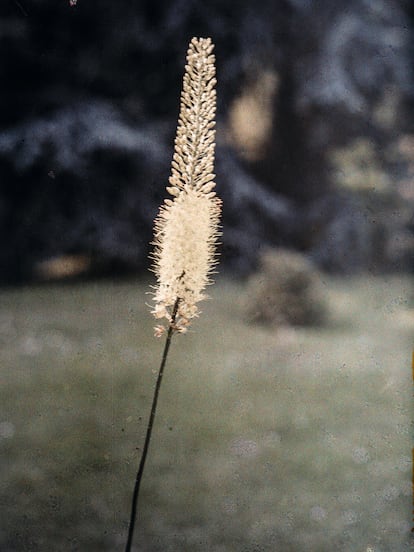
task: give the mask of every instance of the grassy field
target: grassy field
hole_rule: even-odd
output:
[[[285,552],[372,552],[409,551],[412,501],[411,479],[412,417],[411,353],[414,318],[408,304],[412,282],[408,278],[364,279],[325,282],[332,317],[326,328],[273,330],[247,324],[243,311],[244,286],[223,280],[210,289],[213,300],[205,303],[204,312],[187,336],[175,336],[160,396],[160,402],[142,488],[135,548],[142,551]],[[125,542],[131,495],[163,343],[152,336],[153,322],[145,305],[147,286],[142,282],[100,282],[80,285],[43,286],[0,291],[0,357],[1,371],[0,424],[1,475],[0,510],[0,550],[7,552],[38,551],[122,551]]]

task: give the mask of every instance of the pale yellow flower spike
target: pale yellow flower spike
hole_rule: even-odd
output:
[[[169,326],[172,322],[173,309],[178,298],[178,305],[173,327],[174,331],[185,332],[192,318],[199,314],[197,303],[206,297],[203,289],[211,283],[210,276],[216,263],[216,247],[221,209],[221,200],[216,198],[214,176],[215,123],[216,99],[215,58],[212,52],[214,47],[210,38],[193,38],[189,46],[181,96],[180,111],[170,178],[167,190],[173,199],[165,200],[155,221],[154,233],[153,270],[157,277],[154,298],[155,305],[152,312],[157,319],[166,318]],[[157,326],[156,334],[161,335],[163,326]]]

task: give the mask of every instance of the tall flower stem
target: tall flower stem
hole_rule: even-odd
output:
[[[174,305],[163,353],[156,384],[154,394],[144,445],[137,474],[133,493],[130,518],[128,535],[125,552],[130,552],[133,540],[137,511],[137,505],[139,496],[140,486],[143,474],[151,437],[157,406],[159,393],[168,354],[174,329],[175,321],[180,300],[181,299],[177,298]]]
[[[140,487],[151,437],[161,383],[173,333],[185,333],[192,319],[200,314],[197,303],[206,298],[205,287],[212,282],[210,277],[217,262],[216,250],[222,201],[216,196],[214,177],[215,123],[216,99],[215,58],[212,53],[214,46],[210,38],[193,38],[190,42],[187,54],[176,137],[169,184],[166,188],[171,197],[164,200],[154,224],[154,249],[151,256],[154,262],[152,269],[157,276],[157,285],[153,287],[154,305],[152,313],[157,320],[166,319],[168,324],[158,325],[154,328],[157,338],[167,330],[166,341],[154,393],[145,441],[134,487],[128,536],[125,552],[130,552],[135,528]]]

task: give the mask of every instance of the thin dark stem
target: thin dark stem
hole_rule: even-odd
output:
[[[126,542],[125,552],[130,552],[133,538],[136,519],[138,497],[146,459],[151,437],[152,430],[157,406],[159,392],[172,336],[179,303],[179,298],[177,298],[176,302],[175,302],[167,335],[161,363],[155,388],[153,400],[142,454],[137,474],[133,493],[131,511],[127,543]]]

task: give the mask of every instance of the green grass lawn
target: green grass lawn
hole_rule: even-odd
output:
[[[341,280],[325,280],[332,317],[325,328],[272,330],[246,323],[243,308],[245,287],[222,279],[210,289],[212,300],[204,304],[204,312],[187,335],[175,335],[161,391],[157,417],[142,486],[135,549],[145,552],[185,551],[401,552],[410,550],[412,496],[411,483],[412,417],[411,353],[414,318],[408,304],[412,282],[407,278]],[[163,343],[152,336],[153,321],[145,305],[147,286],[142,282],[103,282],[0,290],[0,354],[1,376],[0,419],[1,480],[0,505],[0,551],[122,551],[125,543],[131,496]]]

